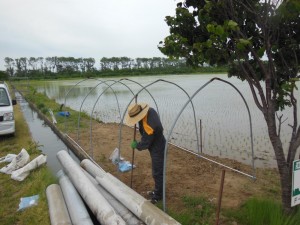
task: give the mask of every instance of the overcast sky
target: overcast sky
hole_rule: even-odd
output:
[[[0,0],[0,70],[5,70],[4,63],[4,58],[9,57],[13,59],[23,57],[49,57],[54,56],[91,57],[95,58],[97,68],[102,57],[117,57],[126,56],[131,58],[144,57],[152,57],[156,56],[163,57],[157,46],[169,33],[169,29],[164,20],[166,15],[175,16],[176,0],[72,0]]]

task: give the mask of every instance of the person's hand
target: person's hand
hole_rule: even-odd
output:
[[[134,149],[137,147],[137,141],[135,140],[134,139],[131,143],[131,148]]]

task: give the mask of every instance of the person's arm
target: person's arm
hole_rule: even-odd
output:
[[[141,141],[137,143],[137,147],[135,147],[139,150],[142,150],[149,149],[149,148],[151,145],[154,139],[154,134],[150,135],[148,135],[145,131],[142,136]]]

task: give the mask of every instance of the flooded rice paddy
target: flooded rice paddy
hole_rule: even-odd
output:
[[[123,80],[115,82],[120,79],[101,79],[48,81],[38,86],[38,91],[44,93],[50,98],[75,110],[81,111],[104,122],[120,122],[129,103],[134,100],[134,94],[138,93],[137,102],[147,102],[152,107],[158,110],[164,127],[165,137],[170,136],[170,142],[196,152],[200,150],[204,153],[215,156],[233,159],[250,165],[252,158],[250,135],[250,124],[247,109],[241,97],[233,87],[223,82],[214,81],[203,88],[192,100],[193,104],[188,104],[179,117],[180,112],[189,99],[187,95],[191,96],[212,78],[217,77],[230,82],[242,93],[250,109],[253,129],[255,163],[255,167],[275,167],[276,163],[272,147],[269,140],[265,121],[261,113],[256,106],[247,83],[234,78],[227,79],[227,75],[215,74],[211,75],[182,75],[130,77],[130,80]],[[282,127],[281,136],[284,148],[287,149],[292,130],[288,124],[292,122],[292,112],[288,109],[278,114],[283,114],[284,123]],[[200,123],[202,127],[202,138],[200,139]],[[201,141],[197,144],[197,134]],[[170,135],[170,129],[174,126],[173,131]],[[141,87],[147,86],[147,91]],[[163,80],[157,82],[158,78]],[[299,90],[296,96],[300,95]],[[194,118],[195,110],[196,121]]]

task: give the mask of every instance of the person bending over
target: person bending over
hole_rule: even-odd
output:
[[[138,143],[135,139],[131,143],[131,148],[139,150],[143,150],[148,149],[150,153],[152,164],[152,174],[154,181],[155,185],[154,190],[146,192],[151,198],[151,202],[154,204],[161,200],[163,195],[163,176],[164,154],[166,140],[163,134],[163,127],[161,123],[160,119],[156,111],[147,104],[145,103],[136,103],[128,106],[128,113],[126,114],[125,123],[130,126],[133,126],[138,123],[139,131],[141,135],[141,139]]]

